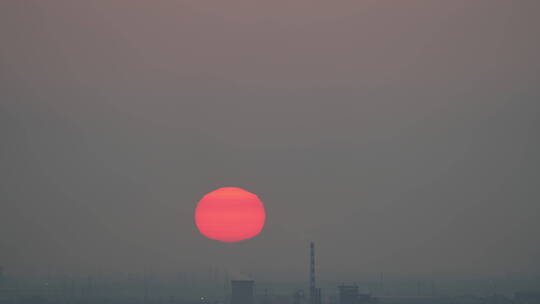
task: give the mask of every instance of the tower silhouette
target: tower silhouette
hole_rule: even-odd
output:
[[[310,267],[309,290],[309,304],[321,304],[321,292],[320,288],[316,288],[315,262],[315,249],[314,242],[310,242]]]

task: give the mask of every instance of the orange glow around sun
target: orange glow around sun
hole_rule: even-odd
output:
[[[225,242],[237,242],[255,237],[262,231],[265,221],[266,216],[264,206],[261,200],[254,194],[240,188],[234,187],[224,187],[213,191],[207,194],[199,201],[195,211],[195,223],[201,234],[210,239]]]

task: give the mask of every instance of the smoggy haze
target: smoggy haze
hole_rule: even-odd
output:
[[[0,132],[2,140],[0,198],[0,264],[14,273],[55,268],[61,271],[124,271],[144,267],[161,270],[181,269],[210,264],[277,277],[306,278],[308,239],[317,242],[319,275],[323,276],[360,272],[495,274],[506,272],[534,273],[540,270],[538,233],[540,229],[539,122],[540,76],[540,2],[532,0],[372,1],[282,1],[15,1],[0,3]],[[245,243],[221,245],[202,238],[193,224],[193,210],[202,195],[221,186],[239,186],[257,194],[265,203],[269,217],[262,235]]]

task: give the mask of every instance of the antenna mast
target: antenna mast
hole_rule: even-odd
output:
[[[315,270],[315,253],[314,242],[310,242],[310,279],[309,300],[310,304],[317,304],[316,297],[316,291]]]

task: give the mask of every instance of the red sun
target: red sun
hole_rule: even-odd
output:
[[[254,237],[260,233],[263,228],[266,216],[264,206],[261,200],[254,194],[240,188],[234,187],[224,187],[213,191],[207,194],[199,201],[195,211],[195,223],[201,234],[210,239],[225,242],[237,242]]]

